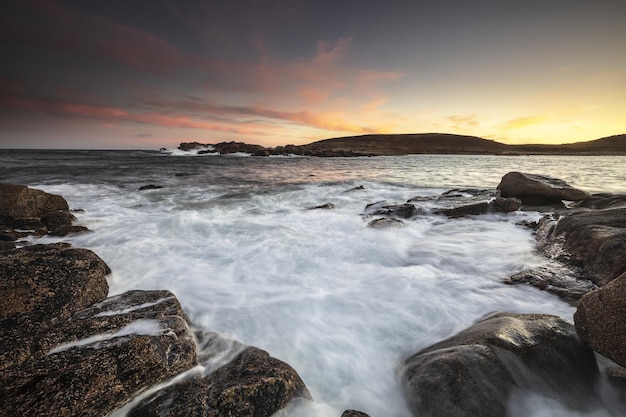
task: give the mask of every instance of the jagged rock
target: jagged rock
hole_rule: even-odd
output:
[[[139,391],[172,377],[196,365],[195,343],[186,318],[174,296],[169,291],[134,291],[107,299],[91,307],[77,312],[67,321],[37,336],[31,348],[31,357],[24,361],[7,367],[0,377],[0,401],[3,405],[0,416],[31,415],[64,416],[80,416],[105,415],[124,403]]]
[[[366,205],[363,214],[367,216],[384,216],[402,218],[407,219],[423,213],[414,205],[409,203],[399,204],[390,204],[385,201],[380,201]]]
[[[463,217],[469,215],[479,215],[491,213],[509,213],[518,210],[521,206],[521,200],[514,198],[509,198],[497,197],[492,200],[487,202],[483,202],[465,205],[447,209],[441,209],[433,212],[437,214],[442,214],[452,218]]]
[[[49,231],[53,231],[58,229],[64,226],[71,226],[75,218],[68,210],[57,210],[43,214],[41,218],[42,223],[46,226]]]
[[[88,232],[89,230],[87,227],[83,226],[64,225],[48,233],[53,236],[60,236],[58,237],[66,236],[70,234],[72,234],[84,232]]]
[[[583,296],[574,315],[576,329],[581,339],[595,351],[607,357],[622,366],[626,366],[626,302],[626,272],[606,285]]]
[[[622,208],[626,207],[626,194],[600,193],[594,194],[589,199],[580,201],[573,204],[573,207],[587,208],[592,209],[605,209]]]
[[[111,272],[106,263],[90,250],[73,248],[66,243],[35,245],[3,253],[0,257],[0,291],[3,295],[0,299],[0,326],[3,330],[3,342],[0,351],[7,349],[12,338],[31,332],[40,331],[62,322],[78,311],[106,298],[108,291],[108,286],[105,276]]]
[[[266,351],[251,347],[244,347],[231,361],[211,372],[208,366],[199,374],[195,374],[177,384],[172,385],[155,393],[142,401],[128,413],[128,417],[158,416],[171,417],[195,416],[210,417],[230,416],[245,417],[269,417],[281,409],[291,400],[297,397],[311,399],[310,395],[306,387],[296,372],[287,364],[270,356]]]
[[[575,306],[581,297],[587,293],[597,288],[597,286],[587,279],[581,278],[582,274],[577,270],[555,262],[548,265],[525,271],[515,274],[503,280],[505,284],[513,285],[518,284],[528,284],[556,295],[565,301]]]
[[[67,211],[69,208],[65,199],[58,195],[50,194],[40,190],[28,188],[28,186],[0,183],[0,216],[9,216],[13,218],[39,218],[52,211],[63,210]]]
[[[585,409],[595,403],[594,379],[598,373],[594,355],[577,337],[573,325],[556,316],[527,314],[497,313],[486,317],[462,332],[417,353],[406,360],[400,369],[400,376],[404,386],[408,404],[416,416],[425,417],[453,416],[460,417],[500,417],[506,415],[506,409],[510,394],[515,390],[531,391],[562,402],[565,406],[577,409]]]
[[[346,410],[342,413],[341,417],[369,417],[369,415],[363,412],[358,411],[349,409],[350,410]]]
[[[329,209],[334,209],[337,207],[332,203],[327,203],[313,207],[310,207],[309,210],[322,209],[326,209],[331,210]]]
[[[399,228],[404,227],[404,222],[401,220],[393,218],[378,218],[380,219],[375,219],[371,221],[367,224],[367,227],[376,229],[393,228]]]
[[[626,208],[578,211],[563,215],[555,221],[549,216],[542,218],[537,229],[537,238],[541,249],[548,254],[556,248],[562,247],[564,252],[559,255],[562,259],[582,268],[585,274],[595,283],[600,286],[605,285],[613,279],[626,271]]]
[[[562,200],[575,201],[588,199],[592,196],[584,191],[574,188],[562,180],[540,175],[517,172],[508,172],[502,179],[497,188],[500,192],[502,197],[513,197],[521,199],[524,205],[543,205],[562,202]]]
[[[141,186],[138,190],[140,191],[149,190],[162,189],[163,187],[163,186],[152,184],[148,184],[150,185]]]

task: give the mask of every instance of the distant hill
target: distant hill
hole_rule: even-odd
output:
[[[451,134],[434,133],[416,134],[368,135],[336,138],[322,140],[298,147],[304,149],[310,154],[345,154],[350,153],[360,155],[391,155],[414,154],[545,154],[626,155],[626,134],[617,135],[590,141],[559,145],[510,145],[477,137]]]
[[[480,137],[438,133],[425,133],[421,134],[388,134],[366,135],[326,139],[303,145],[289,145],[270,148],[238,142],[224,142],[212,145],[195,142],[181,143],[179,149],[187,151],[195,149],[198,153],[217,152],[224,154],[241,152],[259,156],[291,154],[328,157],[345,156],[373,156],[419,154],[486,154],[509,155],[536,154],[593,155],[626,155],[626,134],[617,135],[590,141],[558,145],[541,145],[537,144],[521,145],[509,145]]]

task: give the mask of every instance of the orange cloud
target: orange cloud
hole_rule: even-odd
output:
[[[502,129],[507,130],[518,129],[533,125],[544,123],[551,120],[553,116],[549,115],[538,115],[532,116],[518,118],[510,120],[505,123],[501,126]]]

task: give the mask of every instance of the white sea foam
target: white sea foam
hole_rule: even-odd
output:
[[[539,219],[540,213],[526,212],[455,219],[426,214],[405,221],[404,229],[371,230],[362,216],[366,205],[377,201],[400,203],[417,196],[423,197],[415,203],[427,213],[437,207],[436,195],[452,187],[495,187],[506,171],[521,170],[560,177],[590,191],[620,191],[624,174],[617,165],[599,171],[610,178],[607,183],[594,174],[592,162],[581,159],[558,167],[542,157],[441,157],[328,159],[302,158],[246,158],[235,163],[222,158],[183,158],[191,162],[173,167],[145,168],[142,175],[169,185],[155,193],[138,193],[136,185],[147,182],[146,178],[75,183],[41,184],[40,188],[65,196],[72,206],[86,209],[76,217],[95,232],[64,238],[77,246],[91,248],[114,270],[110,280],[111,295],[134,289],[167,289],[176,294],[195,326],[258,346],[297,369],[316,401],[296,404],[285,412],[290,416],[339,416],[345,408],[359,409],[373,416],[409,417],[394,371],[405,356],[460,331],[488,312],[550,313],[571,320],[574,309],[551,295],[528,286],[508,286],[501,283],[504,277],[548,262],[537,251],[530,231],[514,223]],[[548,415],[554,404],[539,403],[536,408],[521,400],[514,405],[532,417]],[[332,201],[335,210],[308,209]],[[191,173],[189,177],[173,177],[180,171]]]
[[[83,339],[66,343],[58,346],[50,350],[46,355],[51,355],[70,349],[74,347],[85,346],[92,348],[98,348],[101,342],[107,341],[116,338],[132,335],[140,335],[157,336],[161,334],[162,329],[158,320],[146,319],[142,319],[134,321],[115,332],[104,333],[93,335]]]

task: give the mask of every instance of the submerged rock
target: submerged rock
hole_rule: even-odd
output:
[[[574,318],[576,329],[581,339],[592,349],[622,366],[626,366],[626,272],[606,285],[585,295],[579,302]]]
[[[598,371],[593,352],[581,343],[577,336],[573,325],[558,317],[549,315],[498,313],[486,317],[462,332],[417,353],[406,360],[400,369],[400,376],[403,383],[408,404],[415,415],[422,417],[454,416],[459,417],[505,417],[509,398],[515,392],[534,392],[546,397],[554,399],[573,409],[586,409],[595,403],[594,381]]]
[[[310,207],[308,210],[324,209],[331,210],[336,208],[336,206],[332,203],[327,203],[313,207]]]
[[[164,187],[160,185],[151,184],[147,184],[149,185],[145,185],[138,188],[139,191],[150,190],[162,189]]]
[[[415,205],[409,203],[399,204],[390,204],[385,201],[379,201],[379,202],[368,204],[365,208],[364,215],[369,216],[384,216],[408,219],[422,213]]]
[[[528,284],[556,295],[570,304],[576,305],[581,297],[587,293],[598,287],[590,281],[581,277],[583,274],[576,270],[556,262],[551,264],[515,274],[503,280],[505,284],[513,285],[518,284]]]
[[[400,228],[405,226],[403,221],[398,219],[392,218],[378,218],[380,219],[375,219],[371,221],[367,224],[367,227],[376,229],[395,228]]]
[[[562,180],[541,175],[518,172],[508,172],[502,179],[497,188],[500,192],[502,197],[513,197],[521,199],[524,205],[544,205],[556,203],[560,203],[564,200],[571,201],[576,201],[589,199],[592,196],[586,192],[573,187]]]

